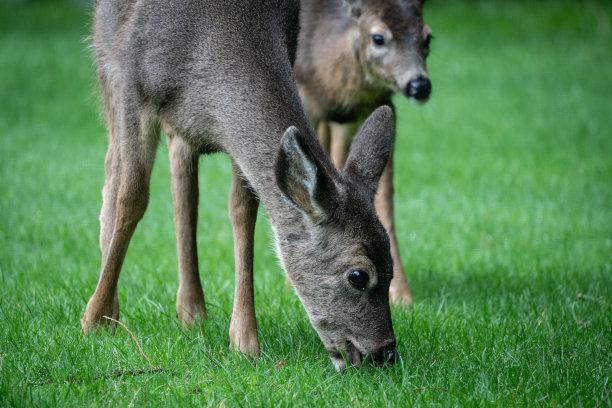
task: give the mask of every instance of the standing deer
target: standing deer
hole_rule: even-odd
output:
[[[376,107],[383,105],[392,105],[391,97],[394,92],[402,94],[419,103],[427,101],[431,92],[431,85],[426,68],[426,59],[429,53],[431,31],[423,21],[422,8],[424,0],[302,0],[301,25],[296,62],[294,68],[300,94],[309,116],[319,130],[319,138],[324,148],[338,168],[342,168],[347,160],[350,144],[357,128]],[[393,161],[391,156],[382,175],[376,198],[376,209],[389,235],[394,265],[390,293],[392,302],[409,308],[413,303],[400,257],[394,224],[393,187]]]
[[[97,0],[93,35],[98,77],[105,106],[109,145],[105,165],[100,242],[102,261],[99,281],[81,320],[85,333],[110,323],[103,316],[119,317],[117,283],[129,242],[148,205],[150,177],[161,130],[168,136],[179,266],[178,316],[186,326],[198,316],[206,319],[206,308],[198,269],[196,230],[198,195],[198,156],[219,151],[229,155],[234,168],[228,209],[234,236],[236,283],[233,312],[229,330],[231,346],[252,357],[259,354],[253,283],[253,239],[258,206],[260,201],[269,215],[281,263],[337,370],[344,370],[347,364],[358,366],[366,359],[389,364],[396,360],[395,340],[388,299],[393,270],[388,237],[376,214],[374,200],[377,184],[392,151],[394,120],[390,107],[379,108],[365,122],[355,139],[343,171],[337,170],[322,149],[301,104],[290,65],[295,55],[299,16],[297,0],[269,0],[256,2],[237,0]]]

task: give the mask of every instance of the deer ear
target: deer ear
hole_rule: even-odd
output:
[[[361,0],[344,0],[344,4],[348,11],[350,16],[354,18],[355,20],[359,19],[362,13],[362,5]]]
[[[375,110],[365,121],[354,139],[343,171],[346,176],[352,180],[364,185],[372,194],[376,193],[378,182],[393,150],[394,137],[395,133],[395,123],[393,111],[389,106],[382,106]]]
[[[285,198],[315,223],[323,222],[331,216],[336,206],[338,190],[334,181],[333,166],[325,161],[324,153],[316,140],[311,140],[303,136],[297,128],[292,126],[287,129],[282,137],[280,150],[275,165],[275,176],[280,189]]]

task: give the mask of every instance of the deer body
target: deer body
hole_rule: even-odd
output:
[[[382,105],[391,105],[392,93],[400,93],[418,102],[424,102],[430,97],[431,87],[427,72],[425,61],[428,54],[431,31],[423,22],[422,13],[423,0],[302,0],[301,21],[302,25],[296,62],[294,68],[301,98],[310,118],[318,129],[322,144],[338,168],[342,168],[345,164],[352,138],[361,123],[374,109]],[[394,276],[391,286],[391,298],[394,303],[410,306],[412,299],[400,257],[394,225],[393,192],[393,163],[390,159],[380,181],[376,202],[376,207],[382,222],[390,236],[394,267]]]
[[[236,287],[230,333],[231,346],[251,356],[259,354],[254,305],[253,276],[253,234],[259,201],[269,215],[283,266],[337,369],[346,368],[341,353],[347,353],[347,362],[358,366],[364,358],[392,362],[395,357],[395,343],[388,302],[388,290],[393,271],[388,238],[376,215],[373,202],[377,184],[392,149],[393,115],[388,107],[379,110],[364,124],[343,172],[337,171],[322,150],[300,102],[291,69],[297,39],[298,5],[292,0],[274,0],[257,2],[197,0],[114,1],[100,0],[96,4],[94,39],[98,76],[105,105],[109,144],[105,163],[106,177],[103,192],[100,242],[102,262],[99,282],[81,320],[84,332],[105,324],[104,315],[118,318],[117,281],[133,231],[144,214],[149,200],[149,180],[161,129],[168,137],[179,267],[178,316],[186,325],[199,316],[206,318],[206,309],[200,280],[196,248],[196,230],[198,195],[198,155],[220,151],[230,155],[234,171],[228,209],[234,233]]]

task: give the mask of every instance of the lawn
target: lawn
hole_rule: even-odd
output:
[[[162,143],[152,177],[151,204],[133,239],[120,280],[121,320],[133,333],[151,363],[144,358],[129,333],[119,326],[115,334],[82,335],[79,321],[99,274],[98,224],[106,142],[88,41],[90,11],[70,3],[40,1],[23,4],[0,2],[0,352],[0,406],[358,406],[533,406],[612,407],[612,70],[612,4],[608,1],[472,1],[427,1],[424,17],[435,33],[429,65],[434,91],[431,102],[419,107],[397,97],[396,192],[397,233],[415,302],[413,311],[392,310],[401,361],[386,370],[369,365],[337,375],[295,294],[286,285],[272,248],[270,229],[262,210],[256,233],[256,300],[262,356],[253,362],[226,348],[233,297],[233,248],[226,203],[231,170],[228,158],[220,155],[201,158],[199,245],[200,266],[210,319],[184,332],[174,315],[177,274],[167,149]]]

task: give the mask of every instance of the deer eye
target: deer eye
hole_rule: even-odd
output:
[[[356,269],[349,273],[348,278],[350,284],[356,288],[360,290],[364,290],[368,282],[369,278],[368,274],[362,270]]]
[[[373,44],[377,46],[381,46],[385,45],[385,39],[383,35],[378,34],[374,34],[371,36]]]

